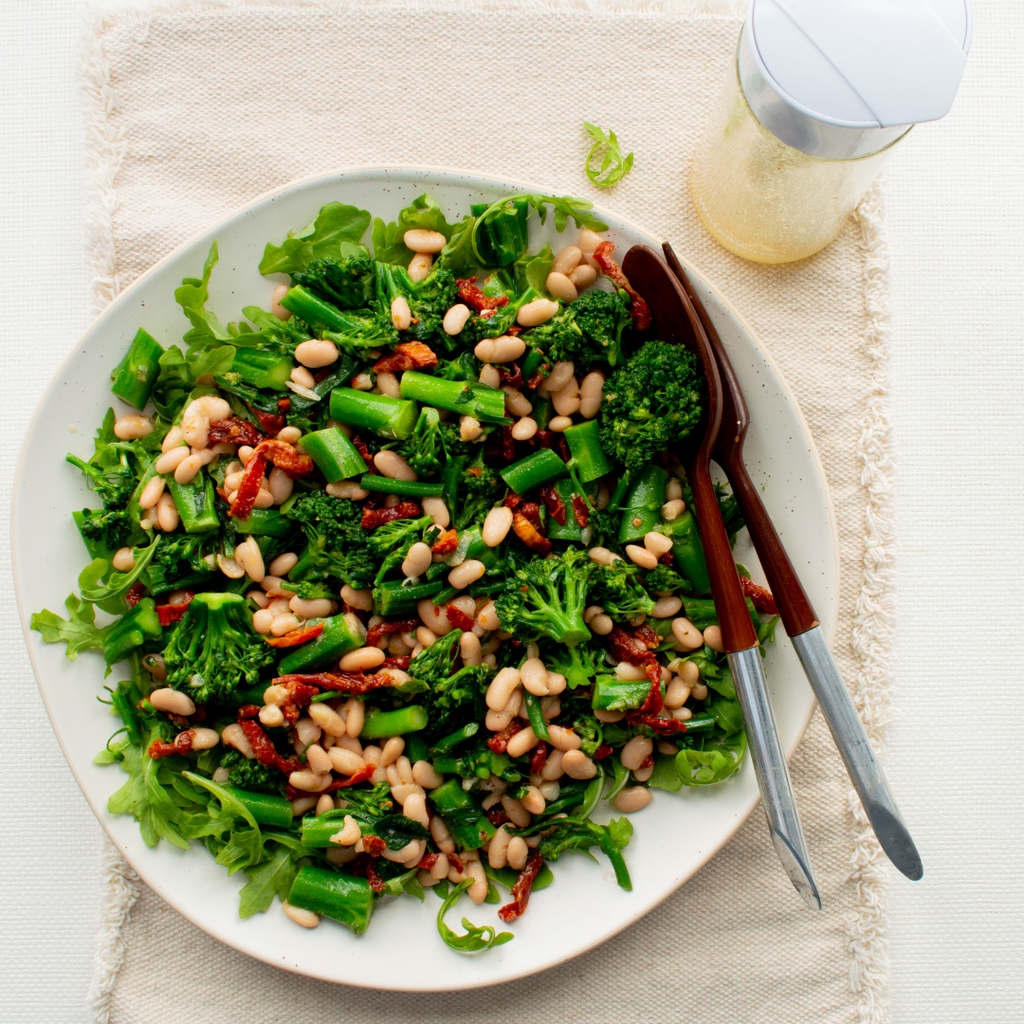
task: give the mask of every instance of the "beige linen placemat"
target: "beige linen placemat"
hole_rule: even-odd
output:
[[[732,56],[741,21],[675,5],[588,8],[579,3],[473,2],[357,3],[208,3],[110,15],[97,21],[85,61],[94,188],[90,216],[98,302],[103,303],[166,253],[251,199],[296,177],[362,162],[446,165],[543,183],[553,191],[590,195],[672,242],[716,282],[763,339],[799,397],[828,473],[838,518],[843,580],[836,654],[877,742],[886,716],[893,606],[888,405],[886,389],[886,257],[878,198],[870,196],[834,246],[810,260],[782,268],[751,265],[718,248],[697,222],[686,192],[688,158]],[[884,865],[818,715],[791,766],[826,910],[809,914],[788,886],[757,812],[713,862],[648,917],[596,950],[535,978],[463,994],[394,994],[342,988],[286,974],[221,946],[167,907],[112,853],[93,997],[96,1019],[126,1024],[316,1021],[470,1024],[485,1021],[746,1024],[885,1022]],[[582,174],[583,119],[613,127],[636,156],[632,174],[600,196]]]

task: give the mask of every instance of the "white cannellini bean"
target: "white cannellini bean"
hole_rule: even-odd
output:
[[[683,499],[677,498],[667,502],[662,506],[661,513],[662,518],[668,521],[673,521],[679,517],[686,509],[686,504]]]
[[[471,311],[468,306],[462,303],[457,303],[448,309],[443,319],[442,327],[446,334],[453,336],[459,334],[463,329],[471,314]]]
[[[291,312],[280,305],[280,302],[290,289],[290,285],[286,284],[280,284],[275,289],[271,296],[270,311],[274,316],[283,321],[287,321],[291,316]]]
[[[570,302],[578,298],[578,292],[575,286],[567,275],[553,270],[548,275],[545,282],[547,290],[554,298],[566,302]]]
[[[210,749],[219,743],[220,737],[216,730],[205,727],[195,727],[192,729],[191,750],[203,750]]]
[[[621,765],[629,770],[640,769],[642,762],[653,753],[653,740],[643,736],[635,736],[622,747],[620,754]]]
[[[300,627],[301,623],[296,615],[289,613],[276,616],[269,630],[273,636],[280,637]]]
[[[613,804],[617,810],[623,813],[631,813],[642,809],[650,803],[652,795],[648,788],[641,786],[634,786],[622,789],[613,800]]]
[[[269,608],[262,608],[255,612],[253,616],[253,627],[256,632],[262,635],[268,634],[274,621],[275,615]]]
[[[507,850],[507,858],[508,866],[519,872],[524,867],[530,851],[525,840],[519,836],[515,836],[510,840]]]
[[[276,557],[270,564],[269,569],[269,574],[274,576],[281,577],[285,577],[298,562],[298,555],[294,552],[284,552]]]
[[[678,617],[672,621],[672,631],[675,639],[680,646],[687,650],[694,650],[704,645],[704,636],[686,617]]]
[[[597,273],[596,269],[583,262],[569,273],[568,277],[576,287],[579,292],[593,284],[597,277]]]
[[[192,401],[185,409],[182,415],[181,426],[184,440],[193,448],[205,448],[207,443],[210,420],[206,404],[203,398],[199,398]]]
[[[341,596],[344,603],[352,608],[363,611],[368,611],[372,609],[373,598],[371,589],[356,590],[347,584],[341,589]]]
[[[682,484],[679,478],[675,477],[671,477],[668,481],[666,487],[666,498],[669,500],[681,499],[683,493],[682,488]]]
[[[531,727],[527,727],[516,733],[510,740],[506,748],[510,757],[520,757],[537,746],[538,738]]]
[[[473,632],[465,631],[460,639],[460,652],[464,665],[480,666],[482,659],[480,639]]]
[[[482,577],[486,571],[486,567],[480,560],[469,559],[452,569],[447,578],[449,585],[461,590]]]
[[[501,381],[500,374],[496,366],[486,363],[482,365],[478,378],[479,382],[495,389],[499,389]]]
[[[658,563],[657,557],[650,551],[646,548],[633,544],[629,544],[625,546],[625,551],[630,560],[642,568],[649,570],[654,569]]]
[[[184,438],[182,430],[180,426],[172,426],[168,431],[161,443],[161,452],[165,454],[181,445]]]
[[[564,416],[560,415],[551,418],[548,424],[548,429],[554,432],[563,432],[572,426],[573,422],[570,416]]]
[[[584,228],[580,230],[579,242],[578,244],[581,251],[581,254],[591,256],[596,249],[604,240],[600,235],[588,228]]]
[[[448,619],[444,608],[435,606],[430,598],[425,598],[417,604],[417,612],[422,623],[439,637],[446,635],[452,630],[452,626]]]
[[[381,394],[393,398],[400,398],[401,396],[399,380],[395,374],[387,371],[383,371],[377,374],[377,387]]]
[[[378,452],[374,457],[374,464],[377,470],[386,478],[407,481],[414,481],[418,479],[417,475],[404,458],[393,451],[384,449]]]
[[[558,302],[544,298],[539,298],[521,307],[517,314],[517,323],[526,328],[537,326],[550,320],[559,312],[560,306]]]
[[[579,264],[582,256],[582,252],[578,246],[569,245],[565,247],[556,254],[552,263],[552,271],[565,275],[570,274]]]
[[[282,909],[289,918],[302,927],[310,929],[318,927],[320,920],[320,916],[315,912],[301,908],[295,906],[286,901],[282,901]]]
[[[308,713],[309,719],[316,725],[318,734],[320,729],[332,736],[339,737],[346,734],[346,725],[344,719],[332,708],[325,703],[319,702],[309,705]],[[297,722],[297,729],[302,737]]]
[[[502,337],[482,339],[474,348],[474,355],[483,362],[490,363],[503,363],[512,361],[521,357],[525,352],[526,346],[525,341],[517,337],[509,336],[500,336]]]
[[[477,439],[482,434],[482,426],[479,420],[469,415],[461,415],[459,421],[460,439],[463,441],[472,441]]]
[[[608,635],[614,627],[614,623],[610,616],[602,613],[595,616],[589,625],[592,632],[598,635]]]
[[[485,702],[488,708],[499,712],[503,710],[514,692],[520,684],[521,678],[519,670],[511,667],[506,667],[499,671],[488,686],[485,697]]]
[[[182,716],[189,716],[195,712],[195,704],[187,695],[171,688],[160,688],[152,692],[147,699],[157,710]]]
[[[603,396],[603,388],[605,381],[604,375],[598,371],[593,371],[586,375],[580,385],[580,398],[579,413],[588,419],[593,419],[599,412]]]
[[[290,773],[288,781],[294,788],[305,792],[318,793],[323,791],[333,780],[330,774],[319,775],[311,771],[305,770]]]
[[[325,490],[329,495],[344,499],[361,500],[369,496],[369,492],[359,487],[357,481],[347,480],[336,483],[330,483],[326,485]]]
[[[311,390],[314,388],[316,382],[312,374],[304,366],[297,366],[290,372],[290,380],[301,387]]]
[[[198,454],[191,454],[180,461],[174,471],[174,478],[177,483],[184,484],[191,482],[203,467],[204,463],[202,456]]]
[[[408,302],[404,296],[397,296],[392,302],[390,308],[391,319],[394,327],[398,330],[406,330],[411,324],[411,310]]]
[[[154,465],[155,471],[160,474],[164,474],[173,473],[184,459],[190,456],[190,451],[189,447],[179,446],[170,450],[157,459]]]
[[[441,251],[446,243],[445,237],[441,232],[419,228],[406,230],[403,236],[404,244],[415,253],[436,253]]]
[[[265,578],[266,574],[262,553],[254,537],[250,536],[247,540],[235,547],[234,554],[234,559],[254,582],[259,583]]]
[[[510,416],[515,417],[520,417],[528,415],[533,411],[532,403],[517,389],[509,386],[500,388],[506,396],[506,409]]]
[[[333,745],[327,753],[334,768],[340,774],[350,776],[364,767],[366,762],[360,755],[339,745]]]
[[[404,738],[399,736],[390,737],[385,743],[376,763],[381,767],[385,768],[395,763],[404,752],[405,744]],[[368,755],[364,750],[364,760]]]
[[[643,666],[630,664],[629,662],[621,661],[615,666],[614,673],[617,679],[629,681],[637,681],[646,678],[646,673]]]
[[[649,531],[644,538],[644,546],[657,557],[665,554],[672,550],[673,544],[672,540],[663,534],[656,531]]]
[[[512,437],[516,440],[522,441],[529,440],[537,433],[538,427],[536,420],[529,416],[524,416],[517,421],[513,426],[511,431]]]
[[[424,514],[431,517],[436,527],[445,528],[450,524],[450,516],[448,508],[441,498],[431,497],[423,498],[422,505]]]
[[[410,278],[413,282],[418,282],[423,280],[430,274],[433,263],[433,254],[424,252],[418,252],[411,260],[408,267],[408,271]]]
[[[113,569],[119,572],[127,572],[134,568],[135,561],[132,547],[121,547],[114,555],[111,562]]]
[[[338,359],[338,348],[334,343],[326,339],[312,339],[301,343],[296,348],[294,354],[296,361],[309,369],[318,369],[330,365]]]
[[[562,389],[574,375],[574,363],[570,361],[558,361],[553,366],[549,375],[544,382],[543,388],[550,393],[554,393]]]
[[[141,509],[149,509],[155,507],[160,498],[164,493],[166,482],[162,476],[156,475],[149,480],[140,496],[139,502]]]
[[[676,616],[682,608],[682,601],[678,596],[672,595],[658,599],[651,613],[652,618],[670,618]]]
[[[703,640],[710,648],[718,653],[722,653],[724,649],[722,633],[720,626],[716,625],[710,625],[703,632]]]
[[[432,563],[432,554],[430,546],[423,542],[413,544],[402,563],[401,568],[402,574],[409,578],[420,576],[426,572]]]
[[[362,647],[345,654],[340,660],[339,665],[341,672],[358,672],[381,665],[386,658],[385,652],[380,647]]]
[[[497,615],[494,601],[489,601],[482,606],[477,615],[476,622],[486,631],[492,631],[498,629],[500,625],[500,621]]]
[[[305,599],[295,596],[289,601],[289,610],[302,619],[325,618],[331,615],[335,609],[335,603],[327,598],[313,599]]]
[[[562,760],[562,767],[565,773],[575,780],[586,780],[594,777],[598,771],[595,762],[577,749],[564,752]]]
[[[664,706],[670,710],[674,710],[683,706],[690,695],[690,687],[680,677],[676,676],[672,680],[668,685],[665,692],[664,701]]]
[[[170,494],[166,493],[161,496],[156,505],[157,520],[160,529],[165,532],[171,532],[178,528],[180,517],[176,504]]]
[[[512,525],[513,519],[513,513],[510,508],[503,506],[490,509],[485,519],[482,529],[482,538],[487,547],[496,547],[504,541]]]
[[[147,436],[154,428],[154,422],[151,418],[138,413],[130,413],[116,420],[113,429],[115,436],[121,440],[133,440]]]
[[[582,742],[578,734],[571,730],[555,725],[548,725],[551,745],[557,749],[566,752],[574,750],[578,750],[581,746]]]
[[[539,658],[533,657],[527,659],[520,668],[520,673],[522,684],[527,691],[536,696],[546,696],[549,692],[549,677],[547,669]]]

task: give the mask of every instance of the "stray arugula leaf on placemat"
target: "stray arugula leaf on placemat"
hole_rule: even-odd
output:
[[[591,182],[600,187],[609,187],[615,184],[629,172],[633,164],[633,152],[623,157],[616,134],[612,131],[607,131],[589,122],[584,122],[584,127],[591,138],[595,141],[588,154],[585,163],[586,174]],[[600,158],[600,167],[594,166]]]

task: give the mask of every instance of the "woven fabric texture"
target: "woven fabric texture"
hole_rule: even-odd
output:
[[[98,300],[106,300],[173,248],[262,192],[315,172],[364,163],[447,165],[542,182],[553,191],[589,195],[666,238],[715,281],[756,330],[798,396],[826,467],[838,518],[843,582],[836,653],[875,740],[880,742],[886,717],[892,608],[889,434],[886,383],[886,257],[878,196],[872,193],[837,242],[814,258],[787,267],[756,266],[729,255],[708,237],[693,214],[686,188],[688,159],[732,55],[740,20],[670,5],[592,10],[572,3],[442,3],[200,4],[100,19],[85,64],[94,183],[91,223]],[[165,1024],[201,1008],[209,1024],[317,1019],[458,1024],[506,1019],[511,1004],[519,1021],[653,1023],[691,1019],[721,1024],[886,1022],[883,869],[820,717],[816,716],[791,768],[819,884],[831,896],[823,913],[809,915],[788,887],[757,812],[713,862],[647,918],[595,951],[530,980],[463,995],[414,995],[348,990],[279,972],[216,943],[163,904],[115,863],[107,863],[108,901],[93,997],[97,1020],[129,1024]],[[611,125],[635,153],[635,169],[610,194],[598,196],[582,174],[582,120]]]

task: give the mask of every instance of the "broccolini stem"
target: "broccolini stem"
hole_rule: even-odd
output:
[[[595,419],[567,428],[564,433],[577,473],[581,482],[588,483],[610,473],[613,467],[600,445],[598,421]]]
[[[689,580],[694,590],[699,593],[708,593],[711,587],[709,574],[696,520],[691,511],[687,510],[671,524],[670,536],[673,540],[673,555],[681,573]]]
[[[550,449],[540,449],[532,454],[514,463],[501,471],[500,475],[511,490],[520,496],[533,488],[542,485],[567,474],[567,466],[558,455]]]
[[[461,846],[467,849],[477,849],[496,833],[494,828],[480,810],[472,796],[462,788],[460,779],[456,778],[448,781],[429,793],[429,798],[440,815],[445,821],[453,835]]]
[[[479,383],[443,379],[411,370],[403,372],[400,388],[403,399],[413,399],[427,405],[472,417],[483,423],[506,423],[504,393]]]
[[[377,474],[364,473],[359,486],[365,490],[417,497],[441,497],[443,492],[443,484],[439,482],[413,481],[403,480],[385,477]]]
[[[225,786],[226,791],[247,809],[258,824],[286,829],[291,827],[293,822],[293,812],[291,802],[283,797],[271,794],[253,792]]]
[[[411,706],[377,714],[366,718],[360,737],[364,739],[374,739],[420,731],[426,727],[428,720],[428,713],[421,705]]]
[[[344,615],[337,615],[324,620],[324,630],[316,639],[298,648],[281,660],[279,671],[281,675],[286,675],[307,672],[324,667],[363,645],[363,639],[356,631]]]
[[[660,466],[648,465],[636,477],[624,509],[619,532],[619,543],[630,543],[642,538],[649,532],[662,525],[661,508],[665,503],[668,472]]]
[[[480,727],[479,722],[469,722],[460,729],[437,741],[430,749],[430,754],[446,754],[459,744],[477,734]]]
[[[532,693],[524,689],[523,695],[531,728],[539,740],[550,741],[550,735],[541,703],[541,699]]]
[[[300,440],[301,445],[324,475],[329,484],[349,479],[366,471],[366,463],[351,441],[338,428],[328,428],[305,434]]]
[[[356,935],[365,932],[372,914],[374,903],[373,891],[367,879],[307,865],[299,869],[288,896],[288,902],[293,905],[334,919],[348,926]]]
[[[333,419],[359,428],[368,429],[387,437],[402,440],[407,439],[412,433],[418,417],[418,408],[414,402],[379,394],[372,394],[350,388],[335,388],[330,395],[330,414]]]
[[[213,480],[207,473],[200,472],[190,483],[180,484],[172,479],[168,484],[168,489],[178,510],[184,531],[190,534],[205,533],[218,529],[220,524],[215,505],[216,493]]]
[[[155,382],[160,370],[159,359],[164,351],[161,345],[144,330],[139,329],[125,356],[112,373],[111,392],[140,411],[144,409],[151,395]]]
[[[281,300],[281,305],[317,330],[346,331],[352,323],[335,306],[321,299],[300,284],[291,288]]]

